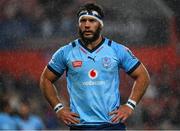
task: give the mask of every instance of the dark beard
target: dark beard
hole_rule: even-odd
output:
[[[93,37],[89,38],[87,38],[83,36],[84,32],[82,32],[82,31],[79,27],[79,35],[82,40],[85,44],[87,44],[91,43],[95,41],[99,38],[101,30],[101,29],[100,25],[94,33],[93,31]]]

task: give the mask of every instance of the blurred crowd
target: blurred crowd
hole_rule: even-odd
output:
[[[46,39],[54,37],[65,37],[76,34],[75,28],[76,24],[72,23],[76,20],[76,14],[77,13],[73,12],[76,8],[83,0],[76,0],[76,2],[73,1],[75,0],[56,0],[52,1],[48,0],[1,0],[0,3],[0,48],[16,48],[19,44],[21,42],[29,38],[42,38]],[[92,1],[94,0],[90,0],[88,1]]]
[[[40,41],[49,39],[54,38],[76,38],[77,36],[77,23],[76,12],[78,8],[82,3],[96,1],[94,0],[52,0],[54,1],[48,0],[1,0],[0,3],[0,49],[6,49],[21,48],[19,43],[27,44],[28,39],[36,39],[40,38]],[[128,44],[134,43],[143,45],[143,43],[149,44],[156,43],[166,43],[167,40],[168,30],[167,16],[162,16],[157,18],[157,16],[143,14],[136,9],[129,10],[126,6],[121,9],[123,5],[119,8],[117,4],[116,6],[111,9],[106,6],[103,6],[106,14],[105,21],[106,28],[104,29],[104,33],[108,35],[111,38],[122,41]],[[132,6],[130,2],[126,2],[131,6]],[[44,44],[50,44],[48,43],[44,42]],[[34,44],[35,48],[37,46]],[[39,41],[35,41],[38,43]]]
[[[38,81],[31,78],[26,74],[24,74],[20,77],[18,79],[12,76],[12,74],[4,71],[3,71],[1,72],[0,73],[0,108],[0,130],[13,130],[20,130],[34,130],[55,129],[60,129],[65,128],[63,124],[57,120],[57,119],[54,112],[53,113],[51,107],[47,104],[40,91]]]
[[[74,11],[82,3],[86,0],[10,0],[0,0],[0,50],[9,50],[9,51],[18,47],[22,50],[25,50],[18,46],[26,40],[31,39],[41,38],[40,41],[58,37],[63,38],[69,38],[70,36],[77,37],[76,24],[75,25],[76,18]],[[31,76],[25,73],[20,77],[16,78],[11,73],[4,70],[0,70],[0,129],[18,129],[25,130],[32,129],[36,130],[53,129],[68,129],[65,125],[58,121],[53,111],[43,97],[40,90],[38,81],[31,78]],[[163,66],[160,72],[156,72],[150,71],[151,79],[151,83],[143,99],[136,109],[133,117],[128,120],[128,125],[129,129],[180,129],[179,120],[180,122],[180,101],[179,103],[180,95],[180,69],[172,70],[165,65]],[[56,83],[64,103],[68,105],[68,97],[66,87],[65,79],[63,76],[62,79]],[[128,92],[133,82],[129,78],[125,78],[121,81],[125,83],[122,87],[122,94],[124,93],[122,100],[125,102],[128,96]],[[112,15],[107,17],[107,19],[115,17],[111,11]],[[110,29],[117,27],[112,24]],[[135,28],[131,21],[128,23]],[[163,25],[164,24],[159,21],[159,25]],[[87,0],[91,2],[95,0]],[[152,33],[157,33],[160,29],[157,31]],[[33,44],[35,45],[39,42]],[[164,38],[159,36],[157,37]]]

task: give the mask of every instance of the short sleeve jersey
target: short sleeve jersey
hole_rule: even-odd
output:
[[[129,74],[133,72],[140,64],[139,60],[136,58],[128,48],[120,44],[110,40],[107,38],[103,38],[102,42],[94,49],[90,50],[84,46],[80,39],[76,39],[76,40],[61,48],[57,50],[48,64],[48,69],[58,76],[60,76],[66,71],[67,86],[70,98],[70,107],[72,112],[79,114],[80,118],[80,124],[96,124],[105,122],[110,124],[112,116],[108,113],[116,109],[120,106],[120,93],[119,89],[120,79],[120,75],[119,70],[122,69]]]

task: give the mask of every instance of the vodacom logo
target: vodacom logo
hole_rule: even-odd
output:
[[[97,70],[93,69],[92,69],[88,72],[88,76],[92,79],[95,79],[98,75],[98,74]]]

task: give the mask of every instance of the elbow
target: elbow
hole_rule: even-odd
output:
[[[43,90],[44,86],[44,79],[42,75],[41,75],[40,79],[39,84],[40,89]]]
[[[151,82],[150,76],[148,76],[147,81],[147,86],[151,85],[150,84],[150,80]]]
[[[151,79],[150,78],[149,73],[147,73],[146,77],[144,78],[146,78],[145,82],[147,86],[147,88],[150,84]]]

